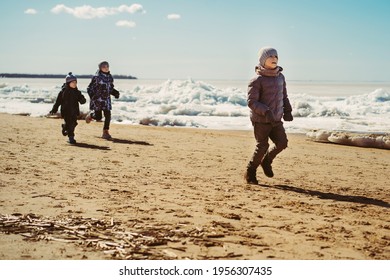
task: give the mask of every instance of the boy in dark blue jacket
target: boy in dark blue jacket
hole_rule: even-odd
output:
[[[52,115],[57,113],[59,106],[61,106],[61,115],[65,122],[62,126],[62,134],[69,137],[69,144],[76,144],[76,140],[74,138],[75,134],[74,133],[75,128],[77,125],[77,119],[80,114],[79,103],[82,104],[86,103],[86,99],[78,89],[77,86],[77,78],[70,72],[66,77],[66,83],[62,86],[62,90],[58,94],[56,101],[50,113]]]
[[[113,78],[109,70],[109,64],[106,60],[98,64],[99,69],[93,77],[87,89],[88,94],[90,98],[90,108],[91,112],[87,116],[85,120],[88,124],[94,119],[100,121],[103,117],[103,113],[105,118],[104,123],[102,138],[109,140],[112,138],[109,132],[111,117],[112,104],[111,103],[111,94],[117,99],[119,98],[120,94],[115,88],[114,90]]]

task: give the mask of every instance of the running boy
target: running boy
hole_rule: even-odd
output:
[[[259,165],[261,165],[265,175],[268,177],[273,177],[272,163],[275,157],[283,150],[287,147],[288,140],[283,125],[282,118],[286,121],[292,121],[293,117],[291,113],[292,109],[287,94],[285,78],[282,72],[282,67],[278,66],[278,55],[276,49],[269,47],[265,47],[259,50],[259,63],[255,69],[257,76],[250,81],[248,88],[248,95],[247,102],[250,109],[250,117],[254,130],[254,134],[257,144],[253,155],[247,166],[245,177],[247,183],[252,184],[259,184],[256,175],[256,171]],[[268,141],[269,137],[275,145],[269,147]]]
[[[64,120],[64,124],[62,124],[62,133],[64,136],[68,136],[70,144],[76,144],[76,140],[74,138],[75,134],[74,133],[75,128],[77,125],[77,119],[80,114],[79,103],[82,104],[86,103],[86,99],[78,89],[77,86],[77,78],[70,71],[65,79],[66,81],[58,95],[55,103],[52,109],[49,113],[53,115],[57,113],[59,106],[61,106],[61,115]]]
[[[110,95],[113,95],[116,99],[119,98],[120,94],[115,88],[114,90],[113,78],[109,70],[109,64],[106,60],[98,64],[99,69],[93,77],[87,89],[88,94],[90,97],[90,109],[92,112],[88,114],[86,118],[86,122],[89,123],[94,119],[100,121],[104,115],[104,124],[102,138],[109,140],[113,138],[111,136],[109,133],[109,129],[111,118],[111,112],[112,108]]]

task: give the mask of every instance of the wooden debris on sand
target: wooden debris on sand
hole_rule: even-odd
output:
[[[199,228],[184,230],[164,225],[135,226],[130,231],[122,227],[120,223],[116,221],[112,218],[108,221],[91,218],[72,216],[49,218],[31,214],[24,215],[17,213],[10,215],[6,215],[0,214],[0,232],[8,234],[18,234],[23,236],[26,241],[37,241],[41,240],[71,243],[101,251],[109,255],[114,259],[149,259],[153,260],[172,259],[180,259],[179,255],[172,251],[186,252],[186,240],[194,244],[206,247],[215,246],[222,246],[223,242],[216,239],[225,237],[224,233],[206,230]],[[229,258],[230,254],[225,257]]]

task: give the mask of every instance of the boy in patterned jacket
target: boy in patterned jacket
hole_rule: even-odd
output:
[[[111,112],[112,108],[111,99],[110,95],[113,95],[117,100],[121,94],[115,89],[114,90],[113,78],[109,70],[109,64],[106,60],[98,64],[99,69],[93,77],[87,89],[88,94],[90,98],[90,110],[93,110],[86,116],[86,122],[89,123],[94,119],[100,121],[104,115],[104,124],[102,138],[109,140],[113,138],[111,136],[109,133],[109,129],[111,118]]]

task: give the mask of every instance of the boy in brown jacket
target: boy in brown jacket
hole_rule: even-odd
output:
[[[277,154],[278,154],[287,147],[288,140],[283,125],[282,118],[286,121],[292,121],[293,117],[291,113],[292,109],[287,94],[285,78],[282,72],[282,67],[278,66],[278,55],[276,49],[269,47],[265,47],[259,50],[259,64],[255,69],[257,76],[250,81],[248,88],[248,95],[247,102],[250,109],[250,116],[254,130],[254,135],[257,143],[256,148],[247,168],[245,175],[246,182],[250,184],[258,184],[256,176],[256,171],[259,165],[262,166],[264,173],[267,177],[273,177],[272,163]],[[269,137],[275,145],[269,147],[268,141]]]

